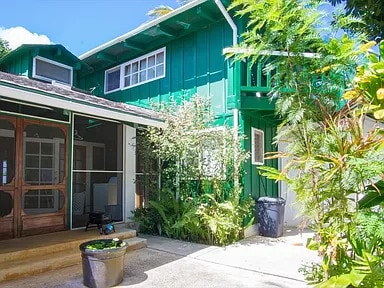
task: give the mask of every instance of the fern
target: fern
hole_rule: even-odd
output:
[[[376,239],[379,243],[378,248],[384,249],[384,214],[381,212],[376,212],[367,210],[369,211],[363,211],[358,214],[357,219],[357,223],[360,227],[359,234],[358,236],[366,240],[369,239]]]

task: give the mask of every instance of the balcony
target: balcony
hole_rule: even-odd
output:
[[[240,67],[240,105],[241,109],[246,110],[252,110],[269,111],[274,110],[275,105],[273,99],[272,101],[268,94],[272,89],[273,85],[273,77],[276,73],[276,70],[267,69],[268,62],[260,60],[252,64],[250,60],[246,60],[241,62]]]

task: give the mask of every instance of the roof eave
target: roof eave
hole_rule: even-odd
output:
[[[149,117],[150,116],[137,115],[133,113],[112,108],[108,108],[93,104],[91,105],[85,101],[84,102],[66,99],[63,99],[61,95],[50,92],[46,92],[31,88],[29,88],[6,82],[0,81],[0,93],[1,97],[8,98],[35,104],[49,106],[83,114],[96,115],[108,119],[120,121],[126,123],[135,123],[141,125],[159,127],[163,127],[166,125],[162,120]]]
[[[135,35],[139,34],[150,28],[160,24],[161,23],[188,10],[205,2],[209,0],[196,0],[182,6],[167,14],[151,21],[147,23],[145,23],[133,30],[101,45],[77,57],[81,60],[83,60],[99,52],[100,52],[109,47],[132,37]]]

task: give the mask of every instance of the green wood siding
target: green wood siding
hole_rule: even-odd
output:
[[[234,84],[227,81],[228,75],[233,67],[229,65],[222,52],[224,48],[232,45],[232,31],[229,26],[225,21],[220,21],[201,30],[175,40],[166,45],[166,77],[130,88],[118,91],[104,95],[104,70],[97,71],[79,80],[79,87],[87,90],[93,87],[97,87],[94,91],[95,94],[108,99],[146,107],[150,106],[149,101],[158,102],[168,102],[171,96],[179,101],[183,96],[187,98],[196,93],[202,96],[209,96],[212,100],[212,107],[217,115],[228,113],[227,100],[226,96],[229,90],[233,94],[234,87],[227,87]],[[108,68],[114,67],[121,63],[117,63]],[[143,51],[143,55],[152,51]]]
[[[1,65],[0,66],[0,70],[6,72],[14,74],[21,75],[29,77],[32,76],[32,58],[29,54],[26,54],[22,55],[18,55],[14,57],[5,63]]]
[[[251,151],[251,128],[253,127],[264,131],[264,151],[269,152],[276,151],[277,147],[273,143],[273,138],[276,133],[276,124],[271,120],[266,119],[255,112],[252,113],[248,112],[246,113],[241,113],[241,128],[247,139],[244,142],[244,147],[247,151]],[[251,159],[249,159],[244,166],[245,173],[243,181],[245,195],[252,195],[252,197],[256,199],[263,196],[278,197],[278,186],[275,182],[258,175],[258,166],[251,163]],[[265,160],[264,165],[277,168],[277,160]]]
[[[32,78],[33,70],[33,58],[37,56],[59,63],[69,66],[73,68],[73,86],[77,86],[76,79],[76,71],[74,70],[80,69],[80,63],[78,59],[63,47],[60,45],[42,45],[25,44],[13,51],[2,59],[0,66],[0,70],[6,72],[18,75],[22,75],[27,77]]]

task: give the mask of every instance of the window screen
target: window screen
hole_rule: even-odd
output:
[[[252,128],[252,164],[256,165],[260,165],[264,164],[264,132],[261,130],[257,130],[259,129]]]
[[[33,77],[45,80],[53,80],[65,84],[72,86],[72,68],[68,66],[46,59],[39,57],[35,57],[34,62]]]

